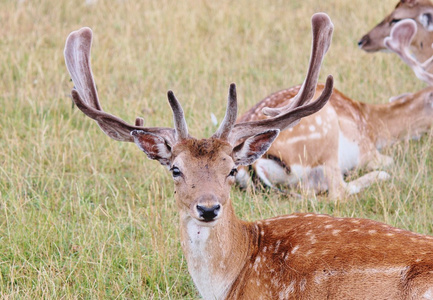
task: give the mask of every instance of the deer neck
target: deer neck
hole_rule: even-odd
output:
[[[224,216],[218,220],[217,224],[211,227],[200,225],[197,221],[186,214],[181,213],[180,217],[181,227],[181,243],[187,262],[189,272],[197,288],[204,299],[225,299],[233,284],[239,276],[247,261],[247,257],[251,256],[253,251],[254,233],[254,226],[237,218],[232,207],[228,205],[225,209]]]
[[[432,106],[427,96],[433,92],[433,88],[429,87],[414,94],[409,94],[387,104],[375,105],[369,105],[364,108],[369,111],[365,114],[368,116],[369,130],[377,148],[381,148],[392,144],[399,140],[406,139],[413,139],[418,138],[423,133],[427,131],[431,123]]]

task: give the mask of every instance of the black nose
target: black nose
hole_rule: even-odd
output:
[[[213,221],[214,219],[218,214],[221,207],[219,204],[217,204],[210,207],[199,205],[196,206],[200,218],[203,218],[204,221],[207,222]]]
[[[370,37],[368,35],[364,35],[358,42],[358,46],[361,47],[365,44],[369,43]]]

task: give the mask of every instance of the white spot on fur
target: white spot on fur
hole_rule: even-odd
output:
[[[299,287],[300,285],[300,289],[302,292],[305,291],[306,286],[307,282],[306,278],[303,278],[300,282]]]
[[[278,251],[278,249],[281,243],[281,240],[278,240],[276,243],[274,253],[277,253]]]
[[[433,287],[429,288],[423,295],[423,299],[429,300],[433,300]]]
[[[300,246],[298,245],[296,246],[292,249],[291,254],[295,254],[293,253],[297,252],[297,250],[298,250]]]
[[[310,240],[311,244],[315,244],[317,242],[315,234],[314,236],[313,234],[310,238]]]
[[[315,120],[318,126],[319,124],[319,127],[322,123],[322,119],[321,116],[317,116],[316,115]]]
[[[257,256],[255,261],[253,267],[256,273],[258,273],[258,268],[260,265],[261,257],[259,256]]]
[[[338,230],[336,229],[332,231],[332,235],[336,236],[337,235],[342,231],[340,230]]]
[[[325,225],[324,228],[327,229],[333,228],[333,225],[329,224],[327,225]]]
[[[313,132],[316,130],[316,129],[314,125],[310,125],[309,128],[310,131]]]
[[[307,140],[311,140],[323,138],[321,134],[316,132],[308,135],[302,135],[291,138],[286,140],[285,143],[290,144],[298,143],[299,142],[303,142]]]
[[[330,217],[328,215],[322,214],[317,214],[316,217],[322,217],[320,218],[326,217]]]
[[[372,235],[372,234],[376,234],[377,232],[377,230],[369,230],[368,233]]]
[[[279,299],[282,300],[288,299],[290,294],[294,292],[294,288],[296,281],[292,281],[289,285],[289,286],[284,285],[283,288],[283,289],[279,294]]]

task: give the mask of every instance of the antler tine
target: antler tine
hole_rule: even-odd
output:
[[[219,138],[223,139],[227,139],[236,121],[237,113],[237,99],[236,86],[233,82],[230,86],[229,91],[227,107],[224,119],[223,120],[218,129],[213,136]]]
[[[82,100],[88,105],[98,110],[102,110],[102,109],[99,103],[96,87],[90,65],[90,52],[92,41],[92,29],[85,27],[73,32],[67,37],[64,53],[66,65],[68,69],[75,86],[75,88],[82,96]]]
[[[393,27],[391,31],[390,36],[385,38],[384,41],[385,46],[398,55],[414,72],[417,77],[430,85],[433,85],[433,74],[429,73],[427,69],[432,61],[433,57],[429,59],[423,63],[421,63],[414,57],[410,54],[409,49],[412,40],[415,35],[417,30],[417,26],[414,20],[410,19],[406,19],[399,22]]]
[[[329,17],[323,13],[315,13],[312,18],[312,46],[309,66],[306,77],[297,95],[286,106],[278,108],[270,108],[266,107],[262,109],[263,114],[270,116],[275,116],[283,113],[309,102],[314,96],[315,92],[321,65],[325,55],[329,48],[331,42],[333,29],[333,25]]]
[[[263,120],[239,123],[234,125],[233,129],[230,133],[228,139],[229,143],[234,145],[253,135],[272,129],[279,129],[280,131],[295,125],[300,119],[316,112],[322,108],[327,102],[332,94],[333,86],[333,78],[330,74],[327,78],[325,86],[321,94],[316,101],[309,103],[315,92],[321,64],[324,56],[330,45],[332,38],[333,25],[329,18],[326,14],[320,13],[314,15],[312,19],[313,34],[312,53],[308,73],[301,90],[293,104],[276,110],[267,109],[267,113],[275,116],[271,118]]]
[[[137,118],[134,126],[117,117],[103,111],[99,103],[98,96],[90,64],[90,53],[92,41],[92,30],[86,27],[71,33],[67,38],[64,51],[65,61],[67,67],[75,86],[71,93],[74,101],[78,108],[87,116],[95,120],[103,131],[110,137],[116,140],[130,142],[135,142],[131,132],[135,130],[139,130],[151,133],[157,133],[163,136],[171,144],[175,142],[175,131],[171,128],[154,127],[148,128],[143,127],[143,119]]]
[[[183,110],[179,102],[172,91],[168,91],[167,96],[168,94],[168,100],[173,112],[174,122],[176,134],[176,140],[180,141],[181,140],[188,138],[188,130]]]

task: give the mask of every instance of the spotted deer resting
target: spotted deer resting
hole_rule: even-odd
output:
[[[393,11],[378,24],[360,39],[358,43],[359,47],[367,52],[374,52],[384,50],[388,50],[384,43],[384,39],[389,36],[392,28],[401,21],[407,19],[413,19],[417,26],[417,31],[410,44],[410,50],[420,61],[424,61],[433,55],[433,49],[432,45],[433,41],[433,3],[429,0],[400,0]]]
[[[171,91],[167,94],[173,112],[175,128],[144,127],[140,118],[133,126],[103,111],[98,100],[89,59],[92,33],[87,27],[70,34],[66,42],[65,53],[66,63],[75,85],[72,96],[78,107],[88,116],[96,121],[105,133],[116,140],[134,142],[151,158],[170,168],[175,185],[175,195],[180,217],[181,244],[188,264],[188,269],[202,297],[206,299],[314,299],[328,298],[339,299],[348,298],[369,299],[430,297],[433,293],[433,238],[393,228],[387,225],[369,220],[334,218],[326,215],[296,214],[255,222],[246,222],[236,218],[229,195],[236,171],[237,166],[251,163],[266,151],[279,132],[302,118],[319,110],[328,100],[332,91],[332,78],[328,77],[327,85],[317,101],[310,102],[311,92],[305,92],[306,97],[298,100],[299,107],[290,105],[286,111],[278,111],[276,116],[270,119],[234,124],[236,117],[236,92],[234,83],[230,86],[226,116],[219,129],[211,138],[198,140],[189,135],[181,106]],[[312,63],[303,87],[305,91],[311,91],[311,84],[315,84],[318,69],[331,40],[332,24],[326,14],[317,14],[312,17],[313,35]]]
[[[401,95],[390,103],[377,105],[354,101],[335,88],[330,99],[323,109],[301,120],[298,126],[282,131],[264,156],[255,161],[251,168],[263,184],[271,187],[286,186],[290,187],[299,186],[305,190],[317,192],[329,191],[330,197],[340,199],[360,191],[373,183],[390,178],[386,172],[377,170],[393,164],[392,158],[381,154],[379,150],[399,140],[406,139],[417,139],[424,133],[429,131],[433,123],[433,74],[427,70],[431,68],[433,57],[421,63],[410,52],[410,46],[417,30],[415,20],[404,20],[394,26],[390,37],[385,39],[384,43],[392,51],[398,54],[404,62],[412,68],[418,78],[431,85],[417,92]],[[298,86],[272,94],[261,101],[239,118],[241,122],[265,119],[268,117],[261,111],[263,107],[274,107],[287,106],[302,87]],[[246,168],[240,167],[236,180],[243,187],[247,187],[251,182],[250,175]],[[349,182],[344,181],[343,176],[352,170],[364,167],[369,173]],[[317,94],[321,93],[323,86],[319,84],[316,89]]]

